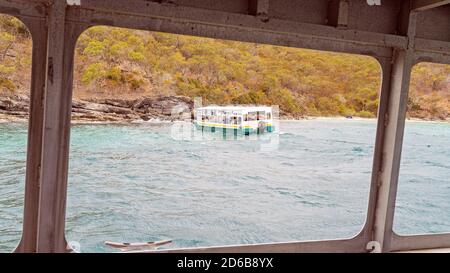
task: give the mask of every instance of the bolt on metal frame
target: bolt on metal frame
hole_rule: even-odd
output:
[[[360,233],[353,238],[332,240],[292,242],[167,250],[162,252],[368,252],[373,250],[369,247],[377,244],[382,252],[401,251],[450,247],[450,233],[429,235],[399,236],[393,230],[393,223],[411,70],[414,65],[420,62],[450,63],[450,1],[424,0],[384,0],[381,6],[370,6],[363,0],[198,0],[194,1],[172,0],[0,0],[0,13],[16,16],[29,28],[33,41],[31,101],[29,124],[23,229],[23,236],[15,252],[71,252],[65,237],[65,218],[67,187],[74,52],[78,36],[88,28],[97,25],[103,25],[224,39],[366,55],[376,58],[382,69],[382,81],[375,148],[366,223]]]

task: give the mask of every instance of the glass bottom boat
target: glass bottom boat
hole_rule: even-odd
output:
[[[212,131],[210,132],[222,131],[226,133],[243,134],[248,135],[254,133],[260,134],[267,132],[273,132],[274,130],[272,108],[265,106],[207,106],[209,107],[195,108],[195,116],[194,123],[197,129],[204,131]]]

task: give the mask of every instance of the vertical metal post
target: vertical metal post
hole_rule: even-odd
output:
[[[413,56],[407,51],[395,52],[389,82],[390,87],[388,109],[385,118],[386,125],[384,134],[382,162],[380,172],[378,179],[379,186],[377,198],[374,227],[374,240],[381,244],[381,251],[389,251],[392,235],[392,231],[396,197],[401,155],[406,114],[411,70],[413,63]]]
[[[379,171],[378,181],[379,187],[377,193],[377,198],[375,212],[375,219],[373,228],[374,232],[374,240],[378,242],[383,252],[390,251],[390,247],[393,235],[393,225],[401,156],[405,123],[409,88],[412,68],[415,63],[415,55],[413,49],[414,40],[417,15],[413,11],[410,15],[408,32],[409,46],[407,50],[398,51],[394,51],[391,67],[383,70],[383,73],[390,73],[383,76],[383,82],[384,88],[389,88],[389,97],[387,109],[385,117],[385,127],[382,144],[383,153]]]
[[[46,67],[46,57],[45,53],[47,49],[47,31],[45,19],[25,19],[24,21],[31,33],[33,41],[32,58],[32,70],[30,98],[30,105],[28,131],[27,159],[25,189],[24,204],[23,232],[21,241],[14,252],[36,252],[38,212],[39,202],[40,172],[43,123],[43,118],[44,114],[43,101],[45,90],[45,83],[46,77],[45,73]]]
[[[71,118],[72,91],[74,51],[76,40],[83,27],[75,24],[66,22],[65,18],[66,10],[66,1],[53,1],[50,11],[48,25],[47,74],[44,108],[44,122],[41,167],[41,180],[38,225],[37,252],[60,252],[69,251],[64,235],[69,152],[69,141]]]

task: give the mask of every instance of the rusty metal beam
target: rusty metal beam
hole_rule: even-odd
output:
[[[450,0],[414,0],[412,6],[412,10],[415,11],[423,11],[439,7],[445,5],[450,4]]]

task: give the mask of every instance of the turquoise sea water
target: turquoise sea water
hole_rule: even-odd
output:
[[[66,230],[68,241],[78,242],[82,252],[113,251],[102,244],[105,240],[138,242],[167,239],[173,239],[172,247],[188,247],[352,237],[360,231],[365,222],[376,127],[375,121],[344,120],[311,120],[280,123],[281,133],[269,146],[267,139],[221,138],[219,133],[205,138],[174,138],[171,133],[172,124],[98,125],[75,125],[72,129]],[[407,122],[395,224],[396,233],[406,234],[450,231],[450,128],[450,124]],[[0,252],[11,251],[17,244],[20,237],[25,169],[26,126],[19,124],[0,124]]]

